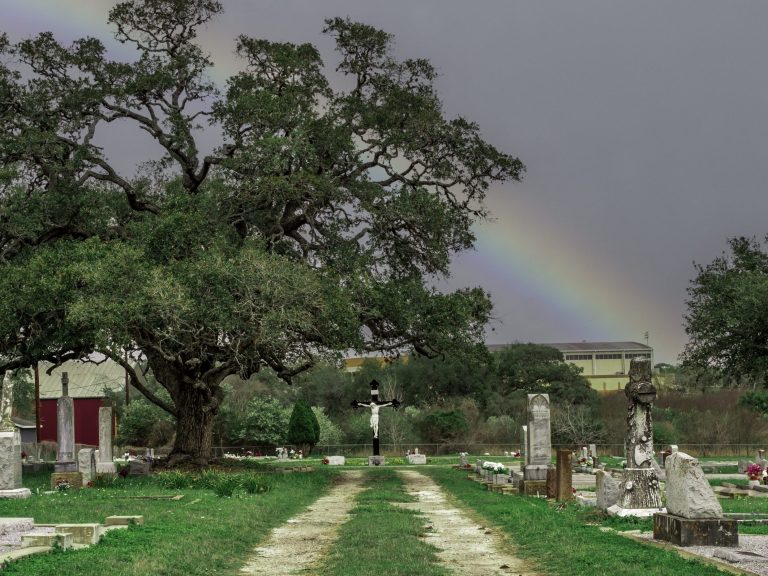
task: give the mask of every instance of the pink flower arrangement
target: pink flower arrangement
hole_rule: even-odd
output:
[[[750,480],[759,480],[762,475],[763,470],[760,464],[753,463],[748,466],[746,470],[746,474]]]

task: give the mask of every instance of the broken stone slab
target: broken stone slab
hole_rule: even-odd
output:
[[[107,517],[105,521],[105,526],[128,525],[144,525],[144,519],[143,515],[116,515]]]
[[[63,550],[72,548],[73,542],[73,538],[71,534],[67,533],[60,533],[38,532],[32,532],[22,536],[22,547],[33,547],[46,546],[50,547],[57,546]]]
[[[0,499],[23,499],[27,498],[31,496],[31,491],[27,488],[19,488],[15,489],[0,490]]]
[[[4,535],[10,533],[28,531],[34,529],[34,518],[16,517],[6,517],[4,518],[0,518],[0,535]]]
[[[63,533],[71,534],[72,538],[74,544],[92,545],[98,543],[101,536],[101,525],[97,523],[85,523],[81,524],[57,524],[54,531],[58,534]]]
[[[666,494],[666,502],[667,512],[672,515],[690,519],[723,518],[722,508],[715,495],[697,459],[682,452],[677,452],[668,456],[665,461],[665,467],[667,475]]]

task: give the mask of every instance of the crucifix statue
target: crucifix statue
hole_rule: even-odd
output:
[[[396,409],[400,406],[400,402],[396,399],[384,401],[379,400],[379,392],[378,388],[379,384],[376,380],[372,380],[370,384],[371,394],[371,399],[367,402],[361,402],[354,400],[351,404],[354,409],[361,407],[371,409],[370,426],[373,431],[373,456],[380,456],[379,443],[379,411],[381,407],[391,406]]]

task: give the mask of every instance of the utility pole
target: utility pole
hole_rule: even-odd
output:
[[[35,407],[36,433],[36,442],[38,443],[41,441],[40,436],[41,423],[40,418],[40,387],[38,363],[35,363],[33,367],[34,381]]]

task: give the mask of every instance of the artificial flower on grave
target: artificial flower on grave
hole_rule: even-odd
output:
[[[485,461],[482,466],[482,468],[491,471],[496,474],[508,474],[508,469],[501,463],[497,462]]]
[[[753,463],[748,466],[746,470],[746,474],[750,480],[759,480],[762,475],[763,471],[762,466],[756,463]]]
[[[328,465],[329,463],[329,459],[328,457],[324,457],[322,461],[322,464]]]

